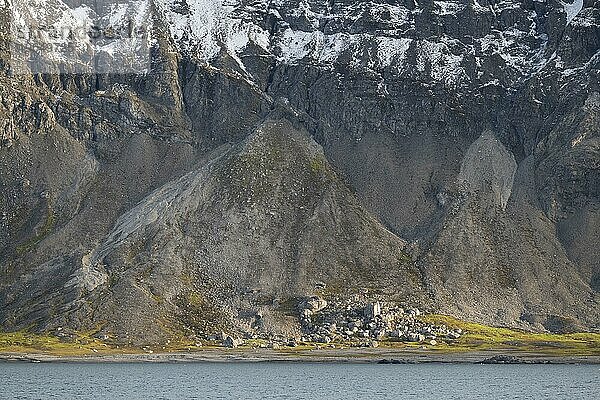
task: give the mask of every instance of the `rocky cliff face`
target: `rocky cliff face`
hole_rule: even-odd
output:
[[[531,329],[596,328],[600,325],[599,203],[600,5],[597,1],[431,1],[293,0],[257,1],[186,0],[124,1],[107,8],[88,1],[1,1],[0,78],[0,320],[4,329],[69,327],[75,329],[99,329],[124,341],[164,340],[174,335],[225,328],[244,331],[295,332],[301,329],[294,304],[311,295],[404,303],[483,322]],[[15,21],[76,24],[128,21],[128,16],[150,28],[134,41],[137,50],[148,45],[148,58],[124,59],[131,47],[116,48],[109,42],[79,43],[77,62],[65,57],[61,41],[35,57],[53,68],[45,73],[15,71]],[[128,66],[119,71],[98,66]]]

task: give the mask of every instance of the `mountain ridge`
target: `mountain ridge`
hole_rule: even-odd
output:
[[[151,10],[149,70],[144,74],[71,73],[68,63],[63,74],[13,74],[8,25],[2,35],[0,182],[2,216],[0,234],[0,322],[4,329],[70,327],[77,330],[100,325],[124,341],[167,340],[170,325],[205,330],[212,326],[203,313],[236,330],[253,331],[252,315],[269,315],[266,331],[298,334],[302,327],[296,315],[276,305],[321,293],[316,280],[362,301],[399,302],[485,323],[537,330],[592,329],[600,324],[598,246],[598,116],[599,2],[479,1],[433,2],[303,1],[246,2],[141,0],[84,14],[121,21],[133,10]],[[246,172],[272,172],[273,165],[286,165],[275,173],[286,183],[313,171],[333,175],[329,192],[310,192],[323,183],[306,178],[301,186],[284,185],[277,203],[287,217],[266,224],[273,208],[262,201],[243,224],[243,214],[224,214],[215,198],[234,208],[233,194],[270,193],[272,184]],[[214,306],[210,292],[225,280],[218,269],[258,274],[257,260],[272,266],[289,265],[263,287],[273,299],[259,306],[243,297],[244,288],[218,289]],[[139,282],[152,262],[195,264],[194,249],[203,247],[209,261],[193,270],[212,284],[190,291],[193,280],[159,265],[154,292]],[[215,165],[227,170],[222,161],[236,159],[225,178],[215,183],[210,196],[197,201],[193,176],[215,179],[215,173],[197,174],[221,153]],[[52,13],[56,10],[92,10],[86,1],[64,1],[57,9],[43,3],[37,15],[47,22],[66,17]],[[284,155],[251,171],[252,156],[273,141]],[[317,214],[297,214],[284,199],[301,189],[309,192],[305,200]],[[231,221],[231,226],[214,219],[203,224],[223,229],[229,236],[199,226],[206,215],[186,209],[194,198],[194,208]],[[356,286],[365,285],[367,270],[390,275],[363,294]],[[322,282],[319,268],[349,274],[346,283]],[[196,239],[169,225],[185,212],[193,215],[187,225]],[[311,262],[299,256],[328,243],[331,254]],[[262,222],[264,231],[238,248],[230,237],[243,237]],[[264,242],[277,234],[303,246],[278,248]],[[273,130],[290,142],[261,138],[260,129]],[[307,230],[313,217],[323,221],[323,232]],[[279,284],[296,276],[283,299]],[[110,54],[102,41],[93,49],[104,57]],[[29,10],[27,3],[14,0],[15,10]],[[163,196],[160,207],[148,201],[154,196]],[[109,288],[122,278],[118,294]],[[151,237],[130,244],[128,237]],[[340,225],[353,226],[333,236]],[[55,69],[52,52],[44,55]],[[12,18],[4,6],[2,21]],[[335,219],[326,219],[325,203]],[[307,161],[315,151],[319,161]]]

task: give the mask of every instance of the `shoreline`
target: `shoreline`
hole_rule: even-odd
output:
[[[600,365],[600,355],[550,355],[541,353],[497,350],[449,353],[437,353],[428,351],[383,349],[340,349],[304,351],[280,351],[269,349],[208,349],[192,352],[122,354],[59,355],[39,353],[0,353],[0,363],[140,363],[227,363],[231,362],[260,363],[264,362],[277,363],[285,362],[298,363],[334,363],[363,364],[422,364],[426,363],[449,364],[593,364]]]

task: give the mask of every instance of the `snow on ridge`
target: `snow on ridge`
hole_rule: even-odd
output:
[[[480,4],[478,0],[473,0],[473,8],[475,12],[480,13],[485,13],[490,12],[490,8],[489,7],[485,7]]]
[[[441,82],[451,86],[459,84],[468,77],[462,65],[464,56],[453,54],[450,48],[453,40],[446,38],[439,42],[427,40],[415,41],[409,38],[397,38],[377,36],[369,34],[350,34],[342,33],[327,35],[320,31],[306,32],[287,29],[278,43],[281,53],[280,62],[293,65],[303,61],[311,63],[330,65],[336,62],[341,56],[348,57],[350,66],[358,68],[367,68],[375,70],[389,67],[401,69],[408,67],[407,60],[407,54],[413,43],[416,54],[416,61],[415,70],[421,73],[430,73],[433,80]],[[365,52],[372,55],[365,59]]]
[[[289,27],[275,37],[270,37],[269,33],[249,19],[239,17],[241,13],[256,11],[256,7],[283,20],[277,6],[283,5],[279,3],[272,4],[265,2],[251,6],[242,4],[239,0],[187,0],[188,7],[182,8],[178,0],[156,0],[159,9],[163,13],[173,39],[180,47],[202,60],[209,61],[217,57],[220,51],[224,49],[241,64],[238,56],[251,42],[271,54],[271,48],[277,43],[282,53],[281,60],[294,62],[310,54],[319,61],[333,61],[334,55],[342,51],[345,46],[355,42],[342,33],[325,36],[318,28],[322,19],[331,17],[312,10],[307,0],[301,1],[298,8],[290,12],[289,16],[305,18],[312,26],[311,32],[296,30]],[[387,13],[388,23],[398,25],[409,23],[412,17],[411,11],[402,6],[371,4],[371,8],[379,13]],[[346,12],[353,14],[356,10],[352,6]],[[340,18],[350,18],[347,14]],[[315,56],[316,52],[322,54]]]
[[[520,30],[515,27],[501,31],[493,31],[485,36],[477,39],[482,53],[484,57],[496,54],[502,58],[508,67],[522,75],[527,76],[539,71],[546,65],[549,60],[546,56],[548,38],[546,34],[535,35],[535,31],[525,32]],[[536,41],[536,46],[527,45],[526,37],[533,37]]]
[[[374,69],[389,67],[395,63],[400,65],[404,60],[408,49],[413,39],[403,38],[380,37],[364,33],[356,34],[339,33],[331,34],[325,34],[320,31],[307,32],[294,30],[287,28],[276,43],[280,51],[279,61],[288,64],[296,64],[302,60],[319,64],[334,64],[346,51],[351,58],[350,65],[357,67],[363,65],[362,54],[366,47],[373,47],[375,56],[367,61],[367,67]]]
[[[112,4],[108,13],[100,17],[101,26],[106,26],[118,28],[127,27],[131,21],[136,28],[146,28],[151,18],[151,13],[150,2],[147,0],[128,0],[126,3]],[[131,40],[109,41],[106,44],[101,42],[97,44],[97,51],[105,53],[109,55],[115,60],[125,61],[128,55],[134,54],[138,59],[137,64],[144,63],[149,63],[149,51],[151,40],[151,29],[138,36],[134,36]],[[149,64],[145,67],[149,68]]]
[[[280,63],[292,65],[304,62],[327,67],[331,67],[338,62],[348,63],[352,68],[367,68],[375,71],[384,68],[392,68],[403,74],[427,73],[434,80],[450,85],[460,84],[469,79],[463,65],[465,54],[471,52],[477,59],[495,54],[500,55],[510,69],[522,75],[529,75],[545,64],[545,39],[535,30],[535,12],[530,17],[532,24],[529,32],[522,31],[515,26],[501,31],[494,31],[485,37],[475,39],[475,46],[455,43],[448,37],[436,39],[418,40],[410,37],[408,28],[414,23],[414,15],[421,12],[421,8],[410,10],[403,6],[385,3],[357,2],[342,8],[321,7],[318,2],[300,1],[298,7],[292,10],[285,8],[288,3],[282,0],[268,1],[256,1],[249,5],[237,0],[187,0],[188,7],[181,9],[179,0],[155,0],[163,11],[173,39],[183,51],[189,51],[192,56],[210,62],[224,50],[237,62],[241,70],[246,72],[241,55],[251,43],[276,58]],[[520,8],[520,0],[506,0],[495,3],[494,9],[474,0],[473,7],[477,14]],[[455,0],[435,1],[435,12],[439,15],[453,15],[463,12],[467,6],[462,2]],[[255,22],[256,12],[273,15],[279,22],[278,31],[272,35]],[[363,17],[376,21],[377,26],[368,32],[348,33],[346,26]],[[323,32],[323,20],[333,21],[334,32]],[[479,47],[484,54],[476,54],[475,47]],[[575,0],[574,7],[583,0]]]
[[[434,80],[442,82],[450,86],[454,86],[460,83],[461,79],[466,79],[466,74],[464,70],[461,66],[463,59],[463,55],[456,55],[451,52],[447,42],[442,41],[436,42],[424,40],[417,43],[417,50],[416,67],[419,72],[426,72],[429,67],[431,76]]]
[[[62,0],[37,0],[21,1],[17,0],[12,3],[11,31],[16,32],[12,45],[20,48],[27,49],[34,44],[44,49],[43,56],[49,60],[60,61],[67,61],[71,58],[77,58],[78,52],[88,52],[91,46],[91,41],[87,34],[88,30],[93,24],[94,13],[87,5],[82,5],[74,9],[69,8]],[[76,35],[76,40],[69,39],[72,34]],[[68,45],[73,46],[67,49]]]
[[[225,20],[229,10],[223,6],[222,0],[188,0],[187,3],[189,10],[181,9],[180,4],[177,0],[158,0],[156,3],[163,12],[173,40],[184,47],[189,49],[194,47],[198,48],[200,58],[209,60],[217,56],[221,48],[220,48],[218,41],[219,32],[225,28]]]
[[[389,12],[390,16],[390,22],[394,24],[399,25],[405,24],[411,21],[412,17],[412,11],[402,6],[386,5],[382,10]]]
[[[378,38],[377,59],[380,63],[379,67],[384,67],[392,65],[395,62],[401,62],[406,58],[406,54],[413,40],[406,38],[394,38],[382,37]]]
[[[189,10],[183,10],[177,7],[177,0],[157,0],[169,24],[173,38],[184,50],[190,51],[192,55],[209,62],[218,56],[220,51],[225,50],[238,64],[241,70],[246,71],[240,55],[251,42],[269,54],[275,55],[280,63],[292,65],[302,62],[331,67],[341,58],[353,68],[367,68],[373,70],[388,68],[403,69],[407,67],[407,53],[414,42],[412,38],[390,35],[384,35],[374,32],[348,33],[344,32],[326,33],[319,29],[321,18],[338,18],[342,21],[353,20],[365,12],[364,7],[368,7],[372,15],[382,15],[383,26],[407,24],[411,22],[415,12],[401,6],[386,4],[361,3],[345,10],[343,14],[323,15],[324,10],[312,10],[307,1],[300,2],[300,6],[289,15],[302,18],[310,23],[308,29],[291,26],[283,19],[277,6],[281,6],[280,2],[265,4],[261,10],[276,16],[281,20],[283,29],[273,36],[246,18],[239,17],[249,11],[247,7],[241,6],[239,0],[230,0],[226,6],[223,0],[188,0]],[[453,54],[445,43],[417,41],[418,63],[417,71],[430,71],[433,79],[452,84],[462,81],[465,72],[461,65],[463,56]],[[461,3],[449,1],[436,1],[444,12],[458,12],[466,8]]]
[[[194,56],[201,60],[208,62],[217,57],[222,50],[226,50],[229,55],[236,61],[242,71],[247,71],[239,55],[251,42],[266,51],[270,50],[270,40],[268,32],[255,24],[235,17],[233,13],[240,4],[238,0],[229,1],[223,0],[187,0],[188,10],[182,9],[178,5],[178,0],[157,0],[157,3],[165,18],[173,40],[185,51],[189,51]]]
[[[573,3],[568,3],[561,1],[563,7],[566,14],[567,22],[567,24],[570,24],[573,19],[580,13],[583,8],[584,2],[583,0],[573,0]]]
[[[439,11],[437,13],[440,15],[454,15],[459,13],[463,11],[466,7],[466,5],[459,2],[445,1],[434,1],[434,4],[438,7]]]
[[[277,40],[277,46],[280,52],[279,61],[284,63],[293,65],[302,60],[310,61],[321,64],[327,64],[334,63],[339,57],[341,53],[354,46],[361,40],[361,35],[352,35],[344,33],[339,33],[327,35],[320,31],[306,32],[293,30],[288,27]]]
[[[587,8],[578,14],[576,18],[572,20],[571,25],[575,26],[584,27],[594,27],[598,24],[592,12],[592,8]]]
[[[280,60],[288,64],[293,64],[313,54],[313,58],[319,59],[318,53],[327,46],[323,45],[325,35],[319,31],[309,32],[299,31],[295,31],[291,29],[286,29],[281,37],[279,45],[281,51]]]
[[[311,23],[313,29],[317,29],[319,26],[319,21],[325,16],[321,14],[313,11],[310,6],[308,0],[302,0],[298,7],[291,11],[290,15],[299,18],[305,17],[304,18]]]
[[[151,31],[148,27],[150,23],[150,0],[130,0],[116,4],[87,1],[80,2],[75,8],[63,0],[12,0],[12,14],[10,30],[14,33],[11,43],[11,67],[18,73],[28,73],[32,72],[49,73],[71,72],[76,73],[102,72],[127,73],[146,73],[149,67],[149,44]]]

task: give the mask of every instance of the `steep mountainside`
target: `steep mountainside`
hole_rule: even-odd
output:
[[[140,0],[103,3],[83,0],[0,0],[0,326],[5,329],[99,329],[124,341],[166,340],[172,335],[222,329],[295,333],[300,329],[296,307],[307,295],[384,301],[420,307],[492,324],[551,330],[600,328],[600,84],[600,1],[592,0],[559,1],[467,0],[446,1],[378,0]],[[71,46],[66,38],[41,36],[38,50],[20,52],[17,39],[25,26],[85,27],[92,23],[118,25],[130,22],[147,28],[125,46],[82,38]]]

